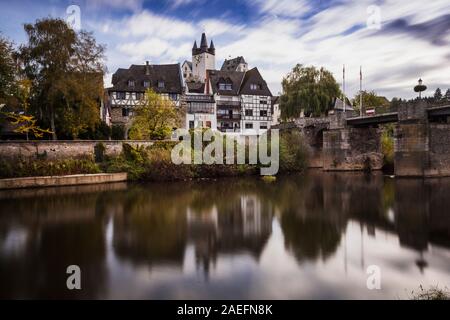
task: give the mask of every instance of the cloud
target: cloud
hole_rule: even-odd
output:
[[[260,12],[267,14],[274,15],[289,17],[298,17],[308,12],[312,9],[309,1],[305,0],[251,0],[250,3],[258,8]]]
[[[119,20],[109,20],[101,24],[100,31],[116,34],[122,37],[140,37],[144,36],[148,37],[153,36],[168,39],[176,39],[188,37],[192,37],[195,33],[195,29],[190,23],[182,21],[182,20],[161,15],[158,15],[147,10],[143,11]]]

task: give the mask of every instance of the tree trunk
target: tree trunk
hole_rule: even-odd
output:
[[[52,139],[53,140],[57,140],[57,137],[55,127],[55,117],[53,108],[51,108],[50,117],[51,117],[50,121],[51,123]]]

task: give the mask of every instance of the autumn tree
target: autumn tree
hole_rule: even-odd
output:
[[[295,118],[300,116],[302,110],[306,116],[312,115],[319,116],[328,112],[332,107],[332,103],[336,97],[341,97],[341,92],[337,83],[332,73],[322,67],[319,69],[313,66],[306,67],[298,63],[287,76],[282,81],[282,86],[283,92],[280,98],[280,103],[281,115],[283,119]]]
[[[161,140],[169,137],[173,128],[179,126],[181,117],[180,110],[176,108],[173,102],[160,96],[160,95],[149,89],[146,93],[146,98],[144,104],[135,108],[133,112],[132,123],[129,133],[129,138],[137,140]]]
[[[100,121],[98,112],[99,102],[102,97],[104,66],[103,60],[104,56],[104,47],[97,44],[91,33],[83,32],[77,33],[72,29],[62,19],[45,19],[37,21],[33,24],[26,24],[24,28],[28,37],[28,43],[20,47],[20,58],[23,64],[26,77],[33,82],[31,107],[33,113],[45,124],[50,125],[54,140],[58,134],[76,139],[80,134],[89,128],[93,128]]]

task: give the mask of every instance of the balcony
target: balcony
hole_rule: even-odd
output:
[[[233,115],[227,114],[219,114],[218,112],[217,116],[217,120],[232,121],[240,121],[241,119],[241,115],[239,114],[231,114]]]
[[[240,108],[241,106],[241,105],[240,101],[223,101],[217,100],[216,103],[217,107],[221,107],[236,108]]]
[[[187,111],[190,114],[198,113],[213,114],[214,112],[214,107],[208,106],[188,106]]]

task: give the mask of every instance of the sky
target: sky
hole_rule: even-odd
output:
[[[371,90],[390,99],[394,97],[411,98],[416,96],[412,89],[420,77],[429,88],[424,95],[431,95],[438,86],[444,91],[450,87],[450,0],[269,0],[43,0],[39,1],[25,0],[8,1],[0,0],[0,32],[19,46],[27,40],[22,25],[46,17],[61,17],[88,31],[92,31],[98,42],[106,45],[106,52],[108,73],[105,78],[105,85],[109,86],[112,74],[119,68],[128,68],[131,64],[158,63],[181,63],[186,59],[190,60],[194,40],[200,41],[201,33],[205,31],[209,42],[212,38],[216,48],[216,68],[220,68],[224,59],[243,55],[250,67],[258,67],[274,95],[281,93],[281,80],[297,64],[322,66],[331,71],[338,82],[342,84],[343,64],[345,68],[347,96],[353,97],[359,89],[360,65],[363,73],[363,90]]]

